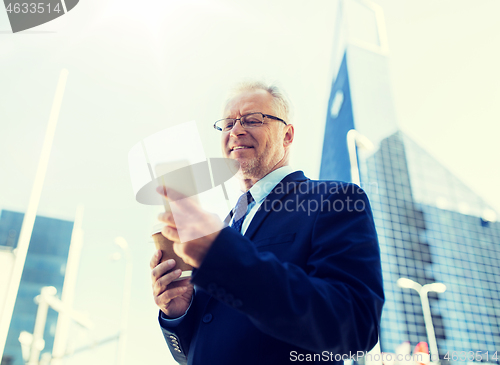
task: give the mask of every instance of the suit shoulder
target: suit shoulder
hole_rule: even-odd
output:
[[[361,196],[365,196],[366,194],[365,190],[361,187],[353,183],[337,180],[313,180],[309,179],[301,183],[304,187],[300,191],[314,194],[341,195]]]

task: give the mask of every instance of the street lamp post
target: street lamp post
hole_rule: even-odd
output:
[[[81,250],[83,243],[83,232],[82,228],[83,206],[79,205],[77,209],[74,222],[65,274],[61,300],[69,309],[73,306],[75,289]],[[61,311],[58,315],[50,365],[61,365],[66,352],[70,322],[71,318],[66,311]]]
[[[128,321],[130,302],[131,293],[132,275],[132,260],[128,246],[126,240],[122,237],[117,237],[114,242],[124,251],[126,264],[126,268],[124,284],[123,296],[122,305],[121,322],[116,361],[116,365],[123,365],[124,361],[124,357],[126,346],[128,326]]]
[[[434,353],[437,357],[436,365],[440,363],[436,337],[435,334],[429,302],[427,294],[430,292],[442,293],[446,291],[446,286],[442,283],[434,283],[422,285],[410,279],[406,278],[401,278],[397,280],[397,285],[402,288],[414,289],[419,294],[421,302],[427,335],[431,351],[430,358],[432,362],[432,356]]]
[[[27,365],[37,365],[39,361],[39,357],[40,353],[43,349],[45,344],[43,338],[49,305],[47,299],[48,296],[54,296],[57,292],[56,288],[50,286],[41,288],[41,295],[34,299],[38,304],[38,309],[37,311],[34,329],[29,360]]]
[[[357,146],[368,151],[375,149],[373,143],[365,136],[361,134],[354,129],[348,131],[346,138],[347,140],[348,152],[351,169],[351,179],[354,184],[360,185],[360,176],[358,162],[357,157],[356,146]]]
[[[350,163],[351,171],[351,182],[359,186],[361,185],[360,176],[360,171],[358,163],[358,156],[356,146],[367,151],[371,151],[375,149],[374,144],[365,136],[354,129],[352,129],[347,132],[346,138],[348,150],[348,154]],[[376,344],[369,352],[370,357],[365,360],[367,365],[382,365],[381,355],[380,341],[378,340]],[[377,356],[375,355],[379,355],[377,360],[371,360]],[[346,361],[345,360],[344,364],[346,365],[350,362]]]
[[[5,297],[0,301],[4,301],[3,306],[0,304],[2,311],[0,314],[0,362],[3,356],[14,309],[29,247],[35,220],[48,165],[58,119],[68,75],[68,70],[63,69],[60,74],[59,80],[54,98],[47,128],[31,193],[27,209],[23,219],[16,250],[14,264],[10,275],[9,284]]]
[[[91,328],[93,325],[86,316],[74,310],[55,296],[57,292],[56,288],[51,286],[47,286],[41,288],[41,294],[35,298],[35,302],[38,304],[38,308],[35,320],[35,324],[33,334],[24,331],[20,334],[19,338],[23,351],[23,356],[26,360],[28,365],[38,365],[40,360],[40,352],[44,349],[45,343],[43,338],[45,329],[49,307],[60,313],[65,313],[77,323],[87,328]]]

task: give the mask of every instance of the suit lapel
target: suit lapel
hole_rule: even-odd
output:
[[[249,226],[246,231],[244,236],[250,239],[252,239],[258,229],[268,214],[272,211],[273,203],[284,198],[297,183],[308,180],[302,171],[297,171],[288,175],[279,183],[276,186],[268,195],[253,218]]]

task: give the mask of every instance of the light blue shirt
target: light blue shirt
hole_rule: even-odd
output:
[[[247,214],[243,222],[241,230],[242,235],[244,235],[253,218],[269,193],[274,189],[277,184],[294,171],[290,166],[283,166],[271,172],[255,183],[249,190],[254,200],[254,201],[249,204],[247,208]],[[230,225],[234,222],[231,218]],[[242,192],[243,195],[246,192]]]
[[[283,166],[271,172],[255,183],[249,190],[254,200],[247,206],[247,214],[243,222],[241,229],[242,236],[244,235],[253,218],[269,193],[274,189],[277,184],[294,171],[290,166]],[[193,296],[188,308],[183,316],[173,319],[164,318],[163,312],[160,312],[160,322],[163,327],[173,327],[179,324],[185,316],[191,305],[194,295]],[[230,225],[234,222],[231,218]],[[243,194],[247,192],[242,192]]]

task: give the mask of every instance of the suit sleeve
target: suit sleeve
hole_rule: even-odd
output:
[[[327,350],[337,353],[369,350],[377,343],[380,317],[384,299],[378,242],[368,199],[359,188],[349,194],[333,194],[321,203],[321,207],[312,219],[312,230],[305,244],[311,245],[305,267],[281,261],[271,252],[259,252],[250,240],[229,227],[222,230],[212,246],[202,264],[193,277],[192,282],[225,303],[246,315],[264,333],[286,342],[317,353]],[[358,201],[357,209],[333,209],[333,201]],[[217,295],[222,287],[225,295]]]
[[[189,351],[190,344],[198,319],[198,314],[200,305],[198,300],[196,298],[199,293],[195,289],[190,304],[185,314],[178,318],[173,320],[166,320],[163,315],[160,309],[159,313],[158,320],[166,342],[173,357],[179,364],[183,365],[187,364],[187,355]]]

